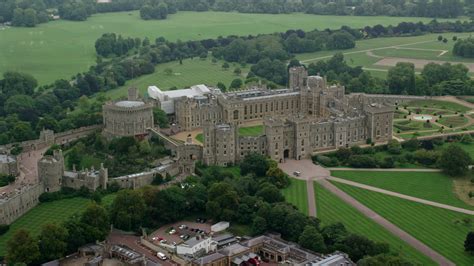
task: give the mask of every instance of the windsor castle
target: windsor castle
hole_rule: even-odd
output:
[[[392,138],[393,104],[396,99],[360,94],[345,94],[345,87],[337,85],[328,85],[324,77],[308,75],[305,67],[294,67],[289,69],[289,88],[285,89],[269,90],[261,87],[242,91],[223,93],[219,89],[196,86],[186,90],[163,92],[155,87],[149,88],[149,94],[165,112],[172,117],[175,131],[188,131],[203,127],[203,142],[202,159],[208,165],[227,165],[236,163],[248,153],[255,152],[268,156],[281,163],[288,158],[297,160],[310,157],[313,151],[340,148],[370,142],[385,142]],[[238,130],[240,126],[253,121],[263,121],[264,133],[259,136],[239,136]]]

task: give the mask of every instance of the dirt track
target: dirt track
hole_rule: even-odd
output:
[[[466,66],[469,70],[469,72],[474,72],[474,63],[459,62],[455,62],[436,60],[415,59],[407,58],[389,57],[387,57],[380,60],[373,65],[391,67],[395,66],[398,62],[407,62],[412,63],[414,64],[416,69],[421,69],[426,65],[430,63],[442,64],[445,63],[458,64],[462,64]]]

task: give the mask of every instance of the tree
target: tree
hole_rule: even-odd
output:
[[[351,234],[344,239],[342,243],[342,251],[346,252],[353,261],[358,261],[367,255],[374,256],[379,254],[388,253],[389,249],[388,244],[382,243],[377,243],[371,240],[364,236],[354,235],[356,234]]]
[[[217,84],[217,88],[219,88],[222,92],[226,92],[227,90],[226,86],[222,82],[218,82]]]
[[[401,144],[395,139],[393,139],[389,141],[387,147],[388,152],[392,154],[400,154],[401,152]]]
[[[158,125],[159,125],[160,128],[168,128],[169,126],[169,124],[168,115],[160,108],[157,107],[153,109],[153,113],[154,123]]]
[[[355,46],[355,39],[352,35],[345,31],[339,31],[341,32],[337,32],[330,35],[326,44],[326,47],[331,50],[340,49],[347,49],[354,48]]]
[[[274,185],[269,183],[264,183],[264,184],[260,186],[260,188],[256,194],[255,196],[260,197],[265,201],[270,203],[283,202],[285,199],[278,188]]]
[[[224,70],[228,70],[230,66],[229,65],[226,61],[225,63],[223,63],[222,67]]]
[[[252,233],[255,235],[259,235],[265,233],[267,230],[267,223],[265,219],[259,216],[257,216],[253,219],[252,226]]]
[[[37,261],[40,257],[40,253],[38,243],[30,234],[29,232],[23,229],[19,229],[7,243],[7,253],[6,257],[7,261],[11,264],[20,263],[31,264]]]
[[[326,248],[323,237],[322,236],[315,227],[311,226],[306,226],[303,231],[299,237],[298,242],[302,247],[309,249],[315,252],[322,253],[324,252]]]
[[[402,62],[398,62],[395,67],[393,67],[388,71],[387,80],[390,92],[396,94],[414,94],[412,93],[415,89],[415,71],[414,64]]]
[[[88,240],[93,240],[93,241],[97,240],[101,241],[105,239],[109,231],[110,227],[108,214],[105,208],[95,202],[93,202],[88,205],[86,209],[83,213],[81,217],[80,222],[86,226],[86,231],[85,229],[86,235]],[[138,210],[134,210],[135,212]]]
[[[68,232],[63,226],[59,226],[54,224],[46,224],[42,226],[40,235],[39,236],[39,247],[42,257],[42,261],[50,261],[55,259],[62,258],[65,254],[67,250]]]
[[[464,245],[465,251],[472,253],[474,253],[474,231],[473,233],[472,231],[468,233],[464,242]]]
[[[243,83],[241,79],[234,79],[231,83],[229,88],[232,89],[238,89],[242,87]]]
[[[442,151],[442,152],[438,162],[439,167],[446,173],[451,176],[460,176],[466,174],[468,170],[468,166],[473,162],[469,154],[460,147],[454,144],[452,144]]]
[[[239,68],[235,68],[233,72],[235,75],[240,76],[242,72],[243,71]]]
[[[441,35],[440,34],[437,38],[438,41],[442,41],[443,40],[443,36]]]
[[[256,153],[251,153],[247,155],[246,155],[242,161],[240,165],[240,171],[242,175],[246,175],[250,173],[252,173],[259,177],[265,176],[265,175],[269,168],[269,165],[267,160],[263,155]]]
[[[401,266],[414,266],[419,265],[416,263],[408,260],[399,256],[387,254],[380,254],[378,255],[365,257],[357,262],[357,265],[362,266],[377,266],[382,265]]]
[[[116,197],[112,203],[110,207],[110,218],[115,227],[120,229],[129,231],[133,230],[137,230],[141,224],[145,214],[145,203],[139,192],[134,190],[130,190],[126,189],[118,192]]]

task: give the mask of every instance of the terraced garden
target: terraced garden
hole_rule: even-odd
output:
[[[458,265],[474,265],[474,256],[464,252],[464,248],[463,244],[468,232],[474,230],[472,216],[462,214],[397,198],[335,182],[332,183],[356,199],[405,231],[421,241]]]
[[[66,220],[75,213],[79,213],[85,210],[87,206],[87,203],[91,201],[88,199],[78,197],[78,198],[65,199],[51,202],[43,203],[35,207],[11,224],[8,232],[4,235],[0,237],[0,256],[5,255],[7,242],[18,229],[25,229],[34,235],[36,235],[40,232],[42,225],[50,223],[60,223]]]
[[[474,210],[474,207],[464,202],[457,197],[453,189],[453,178],[447,176],[442,173],[432,172],[404,172],[374,171],[331,171],[331,175],[337,177],[376,187],[403,194],[420,198],[445,204],[468,209]]]
[[[462,116],[447,116],[440,118],[436,121],[439,123],[447,127],[460,127],[467,124],[469,121],[466,117]]]
[[[439,129],[439,126],[435,125],[436,124],[420,121],[406,120],[403,120],[399,121],[395,121],[393,125],[395,132],[400,133],[414,131],[431,130],[435,130]]]
[[[323,225],[325,225],[337,222],[342,222],[349,231],[355,233],[363,235],[375,241],[388,243],[392,252],[398,253],[404,257],[417,261],[423,265],[436,265],[433,261],[407,244],[403,241],[388,231],[365,216],[356,209],[346,203],[316,183],[315,184],[315,193],[318,216],[321,220]]]

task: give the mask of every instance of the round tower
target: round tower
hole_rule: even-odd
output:
[[[61,190],[62,178],[64,171],[64,163],[61,151],[55,151],[53,156],[47,155],[42,158],[38,161],[38,173],[39,181],[42,182],[45,190],[45,192],[53,192]]]

